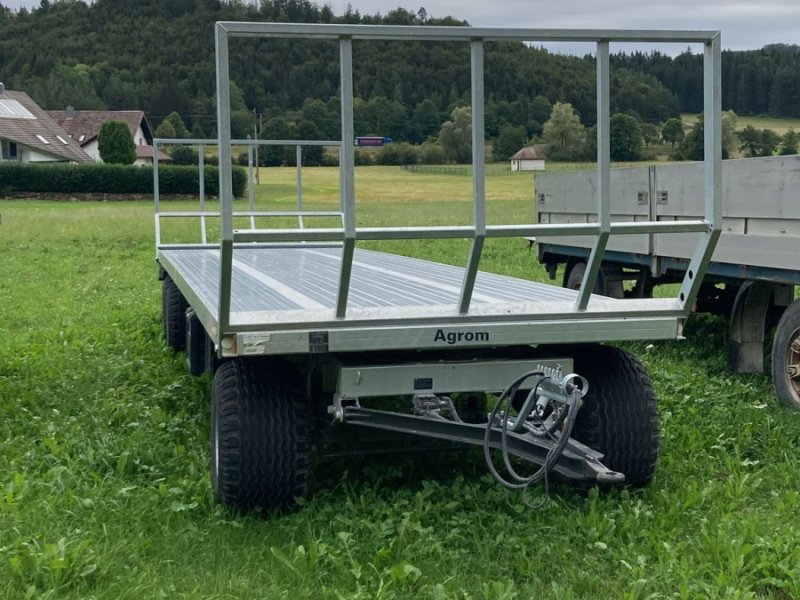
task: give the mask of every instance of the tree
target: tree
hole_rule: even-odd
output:
[[[660,132],[658,128],[655,124],[651,123],[641,123],[640,125],[642,137],[644,144],[647,149],[652,144],[658,142],[661,136]]]
[[[741,143],[739,150],[746,156],[753,157],[759,155],[760,137],[760,132],[751,125],[749,124],[738,134]]]
[[[471,156],[471,139],[472,135],[471,108],[462,106],[454,108],[451,114],[451,120],[445,122],[440,129],[439,137],[439,141],[444,151],[446,159],[450,162],[463,163],[470,162]]]
[[[318,166],[321,164],[324,152],[324,147],[316,145],[303,146],[302,153],[302,161],[304,165],[313,166]],[[306,140],[318,140],[322,138],[322,133],[314,122],[303,120],[298,125],[298,131],[299,139]]]
[[[618,113],[611,116],[610,123],[610,155],[612,160],[619,161],[633,161],[640,160],[642,152],[642,136],[639,121],[631,115]]]
[[[699,160],[704,160],[704,120],[703,115],[699,115],[698,120],[688,135],[686,136],[681,144],[679,151],[675,153],[678,159],[701,161]],[[721,122],[721,144],[722,148],[721,157],[724,159],[728,159],[736,148],[736,141],[737,137],[735,131],[737,116],[733,111],[726,111],[722,113]]]
[[[737,144],[737,136],[736,132],[737,116],[733,110],[722,111],[721,120],[721,135],[722,155],[724,159],[732,156]]]
[[[671,144],[671,147],[674,151],[675,144],[682,142],[685,136],[685,132],[682,121],[678,118],[670,118],[663,124],[661,131],[661,137],[667,142]]]
[[[190,133],[181,117],[177,112],[173,111],[166,117],[162,123],[168,123],[172,125],[177,138],[190,138]]]
[[[557,102],[553,107],[548,121],[544,124],[542,137],[547,149],[547,156],[553,160],[571,160],[577,158],[582,153],[585,137],[585,128],[581,123],[571,104]]]
[[[173,125],[168,121],[165,120],[157,127],[154,133],[154,137],[161,139],[175,139],[177,135]]]
[[[412,117],[410,141],[417,143],[422,143],[429,137],[435,134],[441,125],[441,117],[435,105],[430,99],[427,98],[415,106]]]
[[[759,156],[772,156],[781,140],[781,138],[777,133],[772,130],[767,128],[760,132],[759,141]]]
[[[798,146],[800,142],[800,135],[792,129],[790,128],[784,135],[782,139],[782,145],[780,151],[780,155],[793,155],[798,153]]]
[[[102,126],[98,138],[98,147],[101,159],[106,163],[128,165],[133,164],[136,159],[136,153],[133,138],[127,124],[121,121],[113,120],[108,120]]]
[[[509,125],[502,128],[499,135],[493,145],[493,155],[495,161],[503,161],[507,160],[516,152],[526,144],[527,140],[527,132],[525,127],[521,126],[514,127]]]

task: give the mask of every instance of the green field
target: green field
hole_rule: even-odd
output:
[[[552,486],[543,507],[533,510],[486,475],[481,452],[340,460],[314,469],[311,496],[289,515],[235,516],[213,502],[208,471],[210,377],[189,377],[184,358],[167,349],[161,336],[160,291],[154,259],[152,206],[147,202],[90,203],[27,201],[0,200],[0,526],[0,597],[93,599],[420,598],[439,599],[772,598],[783,600],[800,597],[800,415],[779,405],[765,376],[729,374],[725,368],[725,322],[695,317],[686,328],[687,340],[628,346],[647,364],[660,402],[663,439],[661,460],[654,484],[645,490],[581,494],[565,486]],[[414,175],[390,168],[358,169],[359,224],[469,223],[469,177]],[[531,176],[492,170],[487,184],[491,222],[523,222],[533,217]],[[484,269],[544,280],[544,273],[521,239],[495,240],[486,248]],[[265,169],[257,196],[260,208],[292,209],[294,170]],[[306,170],[308,208],[335,208],[336,169]],[[431,241],[385,247],[457,264],[466,259],[466,243]],[[192,209],[193,203],[168,202],[169,209]],[[545,500],[542,489],[535,489],[532,500]]]
[[[771,129],[780,135],[785,134],[790,128],[800,132],[800,119],[794,118],[784,118],[760,116],[745,116],[737,115],[736,122],[736,128],[739,132],[749,125],[757,129]],[[685,126],[692,126],[698,120],[698,115],[688,114],[682,114],[681,118]]]

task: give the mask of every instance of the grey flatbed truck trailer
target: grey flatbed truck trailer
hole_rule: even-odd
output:
[[[159,197],[158,167],[154,168],[157,257],[163,288],[163,321],[166,340],[175,349],[185,349],[191,373],[212,371],[211,442],[212,482],[216,499],[237,510],[282,508],[305,492],[310,461],[329,456],[345,462],[348,455],[409,449],[409,436],[424,442],[482,446],[491,472],[509,488],[525,488],[552,473],[587,484],[646,486],[654,475],[660,437],[656,400],[645,368],[630,354],[602,342],[679,338],[719,232],[720,187],[720,93],[720,40],[718,32],[674,31],[589,31],[241,23],[216,24],[216,50],[220,211],[208,211],[201,189],[200,211],[164,212]],[[467,227],[357,227],[354,177],[353,46],[384,41],[458,43],[469,46],[472,108],[473,223]],[[487,224],[484,165],[484,44],[510,41],[591,41],[597,46],[598,185],[596,222],[575,225]],[[706,145],[709,149],[700,186],[706,200],[703,215],[693,221],[614,223],[609,218],[609,42],[691,42],[704,46]],[[342,140],[232,140],[230,122],[229,39],[241,37],[329,40],[339,53]],[[305,212],[299,195],[297,212],[257,212],[251,192],[249,211],[234,211],[232,188],[232,145],[334,146],[339,152],[340,210],[324,213]],[[608,236],[657,233],[697,233],[694,255],[677,297],[665,299],[616,299],[590,294]],[[523,236],[592,235],[596,252],[589,261],[583,290],[573,290],[479,271],[485,239]],[[462,268],[357,248],[360,240],[438,239],[467,239],[471,244]],[[195,243],[172,243],[162,236],[162,224],[175,219],[199,222]],[[540,465],[529,477],[515,472],[511,455]],[[311,216],[331,219],[331,227],[307,228]],[[507,470],[501,475],[491,461],[500,453]],[[499,394],[491,413],[485,403],[485,394]],[[375,399],[399,396],[401,408]],[[288,217],[297,225],[278,226]]]
[[[694,307],[696,311],[718,313],[729,318],[729,367],[740,372],[764,372],[765,342],[774,326],[769,366],[776,395],[786,404],[800,411],[800,300],[795,300],[795,286],[800,284],[800,155],[722,161],[722,233],[707,270]],[[612,220],[636,222],[642,220],[670,222],[697,218],[703,211],[703,199],[697,188],[703,177],[703,164],[692,163],[616,169],[611,172]],[[665,236],[654,234],[612,239],[606,248],[594,291],[613,297],[651,297],[654,285],[679,282],[687,272],[694,242],[690,235]],[[557,224],[579,223],[591,218],[596,177],[591,172],[552,172],[536,176],[536,208],[539,223]],[[577,236],[556,238],[539,236],[535,239],[538,257],[555,279],[558,266],[563,264],[562,286],[573,289],[579,288],[592,241]]]

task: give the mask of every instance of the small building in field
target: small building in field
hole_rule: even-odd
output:
[[[533,147],[524,147],[510,157],[512,171],[536,171],[545,169],[545,156]]]
[[[92,158],[42,109],[24,92],[7,90],[0,82],[0,161],[31,162],[70,162],[77,163],[92,162]]]
[[[153,135],[149,124],[143,111],[134,110],[130,111],[109,111],[78,110],[70,106],[64,111],[48,111],[49,115],[97,162],[101,162],[98,140],[99,133],[104,123],[111,120],[121,121],[127,124],[136,147],[137,157],[135,164],[152,164],[152,151]],[[159,160],[169,160],[166,155],[160,151]]]

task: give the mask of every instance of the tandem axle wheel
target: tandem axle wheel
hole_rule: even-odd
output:
[[[492,464],[490,468],[507,487],[522,488],[541,480],[550,470],[583,486],[646,485],[652,480],[660,441],[655,398],[645,370],[637,360],[624,351],[604,346],[559,347],[574,358],[338,366],[334,403],[328,408],[334,422],[324,427],[326,439],[350,432],[351,426],[385,432],[387,440],[399,433],[484,447],[488,458],[492,450],[501,451],[508,475],[501,477]],[[217,500],[239,511],[286,508],[305,493],[311,453],[322,433],[309,416],[310,401],[299,370],[287,361],[239,358],[225,362],[215,373],[212,397],[212,479]],[[483,379],[489,391],[502,391],[495,409],[480,423],[465,422],[449,394],[478,389],[475,379]],[[358,399],[401,394],[410,399],[407,412],[363,408]],[[510,455],[541,465],[532,477],[519,477],[511,466]],[[570,372],[574,369],[586,377],[565,374]]]

